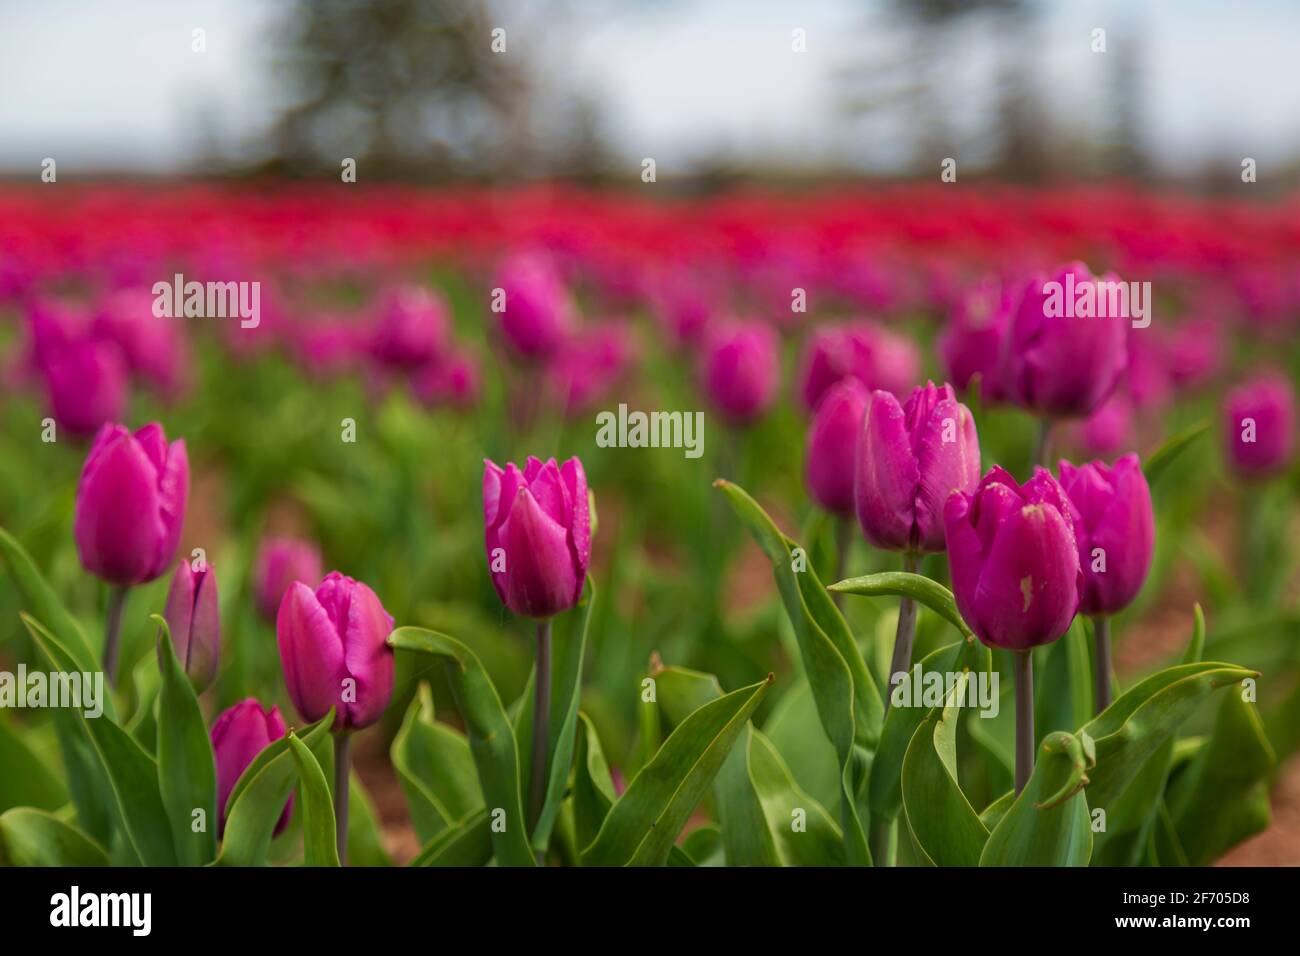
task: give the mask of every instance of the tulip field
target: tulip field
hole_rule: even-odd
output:
[[[1300,863],[1300,485],[1295,392],[1300,373],[1300,197],[1267,204],[1111,187],[1076,188],[898,184],[738,189],[696,194],[566,186],[428,188],[257,182],[225,184],[0,186],[0,864],[20,866],[1190,866]]]

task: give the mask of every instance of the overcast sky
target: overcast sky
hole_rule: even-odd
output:
[[[654,155],[662,171],[710,155],[788,163],[829,160],[883,170],[899,163],[898,140],[887,127],[845,122],[837,95],[839,70],[891,56],[896,39],[874,5],[856,0],[708,0],[652,3],[569,0],[568,14],[547,41],[548,56],[577,83],[596,92],[617,154],[632,160]],[[275,0],[38,0],[0,0],[0,172],[38,174],[42,157],[56,157],[62,177],[77,167],[152,172],[186,171],[211,150],[210,129],[226,155],[240,155],[273,118],[278,93],[268,70]],[[1229,4],[1207,0],[1062,0],[1045,4],[1032,59],[1049,107],[1087,129],[1101,121],[1106,60],[1089,50],[1091,29],[1138,29],[1142,38],[1141,132],[1147,152],[1161,167],[1191,171],[1211,156],[1252,155],[1262,163],[1300,155],[1300,1],[1246,0]],[[996,63],[987,31],[959,31],[944,97],[961,129],[989,121],[989,81]],[[807,30],[807,53],[791,54],[791,29]],[[191,29],[206,29],[207,52],[191,52]],[[510,29],[512,0],[496,4],[496,19]]]

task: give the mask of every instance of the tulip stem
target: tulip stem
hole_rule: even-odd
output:
[[[1109,617],[1103,615],[1095,615],[1092,620],[1094,632],[1095,648],[1095,711],[1099,714],[1110,705],[1112,698],[1110,677],[1112,669],[1112,660]]]
[[[532,752],[530,774],[530,793],[528,824],[530,833],[538,821],[544,803],[548,741],[548,726],[551,703],[551,623],[550,618],[537,622],[536,682],[532,734]]]
[[[116,685],[116,680],[120,647],[120,634],[124,605],[128,590],[128,586],[116,586],[111,589],[106,620],[105,640],[103,654],[103,666],[108,684],[112,687]]]
[[[1022,792],[1032,773],[1034,761],[1034,715],[1032,650],[1012,651],[1015,684],[1016,708],[1015,791],[1017,795]]]
[[[347,866],[347,841],[349,810],[349,788],[351,764],[350,751],[351,734],[345,731],[334,734],[334,806],[336,822],[336,842],[340,866]]]
[[[900,602],[896,633],[883,707],[883,717],[888,715],[894,682],[894,676],[900,673],[906,675],[910,669],[914,642],[917,611],[915,601],[909,597],[901,597]],[[903,571],[913,574],[919,573],[920,565],[920,555],[906,552],[903,558]]]
[[[1035,451],[1034,464],[1050,468],[1048,461],[1051,452],[1053,420],[1049,417],[1045,416],[1040,419],[1038,436]]]

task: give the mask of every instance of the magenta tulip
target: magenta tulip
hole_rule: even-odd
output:
[[[1000,384],[1010,399],[1026,409],[1055,418],[1083,417],[1091,413],[1113,392],[1128,364],[1128,341],[1131,319],[1120,316],[1101,317],[1080,315],[1079,290],[1094,289],[1094,297],[1107,298],[1096,283],[1121,281],[1111,273],[1095,279],[1083,263],[1072,263],[1049,278],[1038,275],[1026,283],[1014,313],[1003,349]]]
[[[745,424],[754,421],[766,411],[775,397],[780,373],[780,364],[777,336],[771,327],[758,322],[726,322],[709,329],[703,351],[702,376],[704,391],[718,410],[734,423]]]
[[[285,591],[292,582],[300,581],[313,588],[322,580],[323,572],[320,551],[313,543],[290,537],[273,537],[263,540],[256,560],[253,578],[253,589],[256,606],[263,616],[271,621],[275,620]]]
[[[486,459],[482,484],[487,558],[493,584],[501,601],[515,613],[531,618],[549,618],[575,605],[581,597],[591,554],[588,488],[582,464],[575,456],[558,467],[553,457],[544,463],[530,455],[523,473],[511,462],[503,469]]]
[[[208,564],[198,571],[193,570],[190,562],[181,560],[172,579],[164,611],[176,655],[196,692],[201,692],[211,685],[218,671],[220,651],[220,626],[217,583],[214,569]]]
[[[381,298],[371,341],[372,354],[382,363],[391,367],[408,370],[420,367],[439,355],[447,340],[449,324],[447,305],[439,296],[419,285],[403,285],[387,290]]]
[[[211,730],[211,738],[217,773],[217,800],[219,819],[219,832],[224,833],[227,817],[227,802],[239,778],[263,749],[286,735],[286,726],[277,707],[266,709],[254,698],[250,697],[230,707],[217,718]],[[291,817],[293,798],[290,794],[274,830],[276,836],[284,830]]]
[[[334,730],[358,730],[376,722],[389,704],[393,688],[393,651],[385,642],[395,623],[370,587],[333,570],[314,591],[300,580],[290,584],[283,595],[277,619],[277,635],[282,665],[290,697],[304,720],[317,721],[335,708]]]
[[[168,568],[177,552],[189,486],[188,457],[183,439],[168,444],[161,424],[151,422],[132,435],[123,425],[107,424],[98,432],[83,467],[76,497],[74,532],[82,564],[89,572],[114,585],[127,586],[154,580]]]
[[[1111,615],[1121,611],[1133,601],[1144,582],[1152,560],[1154,544],[1154,520],[1150,490],[1136,455],[1128,454],[1117,460],[1113,467],[1097,461],[1077,467],[1064,460],[1059,465],[1060,483],[1068,496],[1076,519],[1074,526],[1084,584],[1079,613]]]
[[[173,398],[180,392],[186,379],[189,361],[183,319],[155,317],[153,313],[154,295],[143,289],[123,289],[106,296],[97,308],[92,327],[95,337],[118,345],[132,373],[164,398]]]
[[[1263,478],[1282,472],[1291,464],[1295,451],[1296,409],[1294,392],[1290,384],[1282,376],[1270,374],[1257,378],[1230,391],[1224,401],[1224,422],[1227,460],[1234,471],[1243,478]]]
[[[980,392],[985,401],[999,400],[1002,396],[999,375],[1001,352],[1015,302],[1012,288],[996,280],[991,280],[976,286],[964,295],[939,339],[939,352],[955,390],[965,394],[976,374],[980,377]]]
[[[52,414],[56,422],[75,437],[89,437],[107,423],[120,417],[126,404],[128,380],[126,366],[117,347],[113,344],[87,338],[71,342],[53,352],[40,363]]]
[[[846,377],[855,378],[870,390],[880,389],[900,395],[917,380],[920,369],[919,357],[912,342],[871,322],[860,321],[846,325],[821,327],[814,332],[800,365],[798,394],[807,410],[814,410],[829,387]]]
[[[857,380],[849,378],[835,384],[823,396],[808,430],[806,461],[806,480],[810,495],[821,507],[838,516],[851,517],[854,511],[855,447],[871,395]]]
[[[879,548],[914,553],[941,552],[944,548],[943,505],[953,492],[973,492],[980,479],[980,452],[974,419],[969,410],[957,401],[951,385],[935,386],[931,381],[923,388],[916,388],[903,406],[892,393],[878,389],[871,396],[855,452],[856,467],[854,484],[857,518],[867,539]]]
[[[548,257],[534,253],[517,253],[502,263],[494,286],[503,293],[500,311],[501,330],[508,345],[517,353],[526,358],[545,358],[554,353],[566,339],[576,324],[575,309],[562,279]]]
[[[1059,639],[1068,629],[1078,609],[1083,585],[1072,511],[1064,488],[1043,468],[1022,486],[997,465],[981,481],[974,493],[954,493],[948,500],[943,514],[954,595],[963,617],[984,644],[1019,651]]]

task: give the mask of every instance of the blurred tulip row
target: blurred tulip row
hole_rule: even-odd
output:
[[[1300,322],[1300,211],[1126,192],[890,190],[658,200],[564,189],[346,192],[317,187],[144,190],[92,187],[59,193],[0,192],[0,526],[0,755],[0,862],[41,864],[576,865],[1202,865],[1268,828],[1275,777],[1300,745],[1300,611],[1297,607],[1296,327]],[[619,408],[704,411],[703,453],[597,440],[596,414]],[[19,665],[28,673],[104,675],[104,714],[5,702]],[[257,320],[167,311],[174,280],[259,285]],[[1113,289],[1150,282],[1146,315],[1061,313],[1053,289]]]

